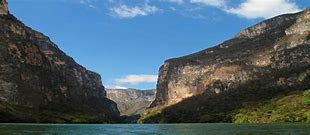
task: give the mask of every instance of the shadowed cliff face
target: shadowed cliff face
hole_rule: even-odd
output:
[[[77,63],[58,48],[49,38],[38,32],[33,30],[17,20],[14,16],[5,14],[7,9],[6,2],[2,0],[0,3],[0,89],[0,122],[74,122],[78,123],[83,122],[114,122],[119,118],[119,113],[116,104],[112,101],[106,98],[106,92],[101,82],[101,77],[96,73],[89,71]]]
[[[117,103],[118,108],[121,114],[121,115],[125,115],[129,116],[143,114],[147,107],[154,101],[155,97],[155,90],[144,90],[124,89],[108,89],[107,92],[107,97]]]
[[[187,110],[182,109],[182,103],[196,107],[198,113],[202,114],[199,110],[204,110],[198,107],[207,107],[209,112],[231,111],[245,102],[251,102],[250,98],[257,101],[266,99],[289,91],[310,89],[310,11],[309,9],[297,14],[289,14],[276,17],[262,22],[241,32],[232,39],[212,48],[207,49],[197,53],[179,58],[167,60],[160,70],[157,88],[156,98],[150,107],[157,108],[177,104],[169,110],[179,108],[180,113]],[[232,102],[235,104],[230,109],[224,110],[225,106],[229,106]],[[193,103],[200,99],[204,101],[195,103]],[[217,102],[224,106],[216,106]],[[187,118],[192,116],[183,116]],[[177,122],[173,120],[169,122]]]

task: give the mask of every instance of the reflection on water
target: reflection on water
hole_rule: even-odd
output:
[[[35,124],[0,124],[0,134],[7,135],[13,134],[16,135],[37,135],[52,135],[56,134],[65,135],[69,134],[76,135],[84,135],[88,134],[93,135],[310,135],[310,124],[271,124],[249,125],[223,124],[169,124],[147,125],[123,124],[116,124],[102,125],[98,124],[74,125],[65,125]]]

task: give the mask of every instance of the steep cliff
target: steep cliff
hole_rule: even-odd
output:
[[[1,0],[0,5],[0,122],[42,122],[73,123],[94,122],[98,123],[113,122],[117,121],[119,114],[116,104],[112,101],[106,98],[106,91],[102,84],[100,75],[86,69],[77,63],[58,48],[49,38],[38,32],[26,26],[12,15],[8,14],[7,6],[5,0]]]
[[[107,89],[107,97],[117,103],[118,108],[121,114],[121,115],[125,115],[129,116],[134,115],[138,115],[144,113],[144,112],[149,105],[154,101],[155,97],[155,90],[145,90],[125,89]]]
[[[152,103],[150,111],[160,108],[166,108],[161,111],[153,112],[151,117],[144,119],[149,121],[162,122],[231,122],[232,118],[232,112],[239,110],[244,104],[263,101],[271,99],[277,96],[286,94],[293,91],[310,89],[310,8],[300,13],[294,14],[288,14],[269,19],[244,30],[231,39],[219,45],[188,56],[167,60],[160,70],[155,101]]]

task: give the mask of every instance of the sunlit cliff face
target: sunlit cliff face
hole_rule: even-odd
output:
[[[204,50],[194,54],[178,58],[167,60],[160,70],[156,98],[151,107],[176,104],[187,98],[205,93],[219,95],[226,91],[235,90],[247,83],[256,80],[265,81],[266,87],[290,87],[295,89],[304,89],[299,86],[305,86],[309,84],[304,80],[309,74],[309,69],[305,66],[310,64],[308,59],[309,53],[308,51],[310,27],[310,8],[300,13],[283,15],[270,19],[264,21],[252,27],[250,27],[242,31],[233,38],[215,47]],[[274,86],[265,78],[273,78],[275,82],[279,81],[279,86]],[[299,72],[295,74],[284,74],[294,70]],[[261,85],[257,85],[254,89],[263,87]],[[294,87],[289,84],[296,84]],[[286,80],[284,84],[282,80]],[[254,85],[249,86],[253,87]]]
[[[6,0],[0,0],[0,15],[7,15],[8,13],[8,9]]]

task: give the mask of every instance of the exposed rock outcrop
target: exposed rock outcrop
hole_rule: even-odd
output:
[[[155,97],[155,90],[145,90],[127,89],[107,89],[107,97],[117,103],[118,108],[121,114],[121,115],[125,115],[129,116],[142,114],[150,104],[154,101]]]
[[[6,0],[0,0],[0,15],[8,15],[9,13],[9,12]]]
[[[219,45],[188,56],[167,60],[160,70],[157,88],[156,98],[150,107],[157,108],[174,105],[171,109],[166,109],[165,113],[161,114],[166,120],[166,122],[197,122],[200,117],[204,115],[219,113],[226,114],[238,108],[244,104],[250,102],[266,100],[282,94],[297,90],[305,90],[310,88],[310,8],[300,13],[283,15],[264,21],[237,34],[234,38]],[[182,105],[186,104],[187,107],[192,106],[191,110],[195,110],[191,117],[189,111]],[[227,121],[223,117],[212,122]],[[168,110],[179,114],[170,115]],[[174,116],[185,119],[179,121]],[[211,122],[207,120],[203,122]],[[172,116],[168,118],[167,115]]]
[[[105,89],[102,84],[100,75],[86,69],[77,63],[63,52],[46,36],[26,26],[11,15],[7,11],[6,1],[1,0],[0,14],[0,122],[47,122],[70,123],[94,122],[98,123],[111,122],[116,122],[119,117],[119,113],[116,104],[107,98]]]

